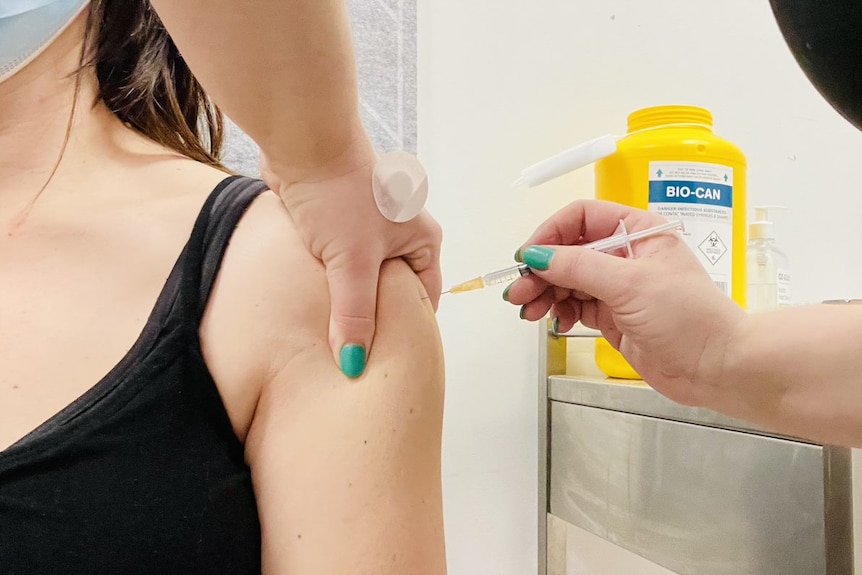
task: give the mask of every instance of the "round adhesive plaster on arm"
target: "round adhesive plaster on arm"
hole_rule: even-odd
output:
[[[428,196],[428,181],[426,172],[416,157],[406,152],[397,151],[382,155],[374,169],[372,186],[375,202],[381,214],[390,221],[398,223],[407,222],[419,215],[423,209]]]

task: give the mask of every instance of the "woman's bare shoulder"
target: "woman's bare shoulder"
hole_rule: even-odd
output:
[[[266,191],[253,201],[234,231],[208,302],[200,333],[205,360],[215,380],[238,436],[243,439],[248,429],[263,383],[270,379],[277,363],[276,358],[317,342],[326,347],[329,300],[324,268],[305,248],[287,211],[274,192]]]

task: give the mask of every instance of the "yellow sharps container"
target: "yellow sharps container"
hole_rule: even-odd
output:
[[[746,159],[738,147],[712,133],[712,113],[705,108],[690,106],[657,106],[634,111],[628,118],[628,134],[617,143],[617,152],[598,161],[595,166],[597,199],[612,201],[659,213],[665,217],[683,219],[685,227],[684,239],[720,289],[744,308],[746,291]],[[596,361],[599,368],[611,378],[640,379],[639,375],[607,341],[600,338],[596,344]]]

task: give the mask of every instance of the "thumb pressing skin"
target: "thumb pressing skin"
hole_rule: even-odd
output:
[[[347,257],[340,262],[329,262],[326,268],[331,300],[331,314],[329,328],[329,341],[337,363],[345,375],[351,378],[357,378],[364,372],[375,332],[377,289],[381,262],[368,259],[361,261]]]
[[[585,293],[599,300],[609,303],[620,299],[631,286],[632,262],[624,258],[577,246],[529,246],[521,252],[524,263],[531,268],[534,274],[552,285]]]

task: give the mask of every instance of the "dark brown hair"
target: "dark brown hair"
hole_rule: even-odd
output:
[[[223,141],[223,116],[210,100],[188,67],[148,0],[92,0],[90,4],[84,46],[83,65],[94,70],[98,83],[98,96],[120,120],[147,137],[192,159],[212,166],[221,167],[219,158]]]

